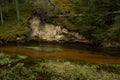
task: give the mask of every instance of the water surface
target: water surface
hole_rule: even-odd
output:
[[[54,49],[53,51],[49,52],[49,50],[48,51],[42,50],[37,50],[25,48],[27,46],[2,46],[0,47],[0,51],[3,52],[15,54],[21,54],[26,55],[31,57],[42,58],[59,58],[73,60],[78,60],[76,61],[81,60],[86,61],[94,63],[107,64],[120,64],[120,52],[119,54],[120,50],[118,49],[109,49],[92,47],[88,46],[90,47],[83,46],[79,46],[75,47],[77,46],[66,45],[68,46],[64,45],[38,45],[40,46],[36,46],[34,47],[39,47],[43,49],[50,49]],[[59,50],[54,50],[57,49]]]

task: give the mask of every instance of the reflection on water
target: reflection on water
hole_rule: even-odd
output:
[[[61,45],[63,46],[55,45],[41,45],[40,48],[40,50],[36,50],[31,48],[33,47],[29,48],[25,48],[25,46],[6,46],[0,47],[0,51],[10,53],[18,54],[22,54],[33,57],[42,58],[60,58],[72,60],[82,60],[95,63],[99,63],[106,64],[106,63],[111,64],[120,64],[120,61],[119,50],[112,50],[107,52],[106,50],[107,50],[111,50],[109,49],[103,50],[105,49],[100,49],[92,47],[84,47],[86,46],[79,47],[69,46]],[[59,50],[57,51],[56,52],[55,48],[60,49],[60,52]],[[52,52],[49,53],[49,51],[50,49],[50,51],[53,50]],[[48,48],[49,50],[48,51],[45,51],[45,49],[47,50]],[[38,49],[40,47],[34,47]],[[43,48],[44,50],[42,50]],[[113,56],[114,55],[116,56]]]

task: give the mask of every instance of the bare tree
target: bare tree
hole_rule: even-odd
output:
[[[2,7],[0,5],[0,12],[1,20],[1,24],[3,24],[3,16],[2,11]]]
[[[16,11],[17,17],[18,22],[20,20],[20,16],[19,7],[18,0],[15,0]]]
[[[8,14],[8,0],[6,0],[6,11]]]
[[[0,0],[0,16],[1,24],[3,24],[3,12],[2,7],[4,3],[4,0]]]

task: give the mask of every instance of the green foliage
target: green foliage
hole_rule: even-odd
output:
[[[0,66],[0,79],[5,80],[99,80],[97,79],[106,80],[119,80],[120,76],[120,65],[114,64],[92,64],[87,62],[81,61],[75,62],[77,61],[71,61],[59,59],[46,59],[30,58],[31,57],[26,58],[20,58],[17,56],[21,56],[23,57],[23,55],[11,55],[7,54],[3,53],[0,53],[1,56],[0,61],[5,62],[5,65]],[[17,59],[17,63],[16,61]],[[4,57],[3,55],[4,54]],[[3,56],[3,59],[2,57]]]
[[[29,69],[25,68],[23,63],[18,63],[18,64],[11,68],[11,69],[4,73],[0,73],[3,75],[1,76],[0,76],[2,80],[35,80],[36,79],[34,73],[31,73],[33,72]]]
[[[4,5],[5,1],[6,0],[0,0],[0,7]]]
[[[37,17],[39,14],[40,19],[43,23],[46,22],[51,22],[50,17],[51,16],[56,14],[58,12],[53,8],[54,7],[50,5],[52,4],[48,1],[50,0],[36,0],[32,2],[32,4],[34,8],[34,11],[35,9],[34,15],[38,14]]]
[[[5,42],[10,41],[15,41],[17,37],[17,36],[21,36],[26,33],[27,23],[28,18],[31,16],[32,8],[33,7],[29,4],[21,4],[19,5],[20,7],[21,20],[19,21],[17,21],[16,16],[15,8],[13,4],[9,4],[8,7],[9,7],[8,10],[9,8],[9,13],[6,13],[6,7],[3,7],[4,18],[5,22],[3,25],[0,25],[0,39]]]
[[[53,77],[55,76],[51,77],[51,80],[65,80],[60,77]]]
[[[23,55],[18,55],[17,58],[20,59],[24,59],[29,58],[27,56]]]
[[[33,69],[33,71],[38,72],[44,72],[44,68],[41,66],[35,66]]]
[[[8,5],[8,13],[7,10],[7,5],[5,0],[0,0],[5,2],[1,2],[2,4],[3,11],[4,23],[3,25],[0,25],[0,44],[3,41],[7,42],[8,41],[13,41],[16,39],[16,35],[21,36],[24,34],[26,34],[26,26],[28,26],[27,22],[30,17],[31,17],[31,12],[33,17],[33,15],[39,17],[44,24],[46,22],[56,24],[61,24],[61,25],[66,27],[68,30],[72,30],[79,31],[80,34],[85,36],[86,38],[90,40],[92,44],[99,45],[104,42],[108,42],[107,41],[111,42],[115,42],[119,43],[120,41],[120,26],[119,22],[120,18],[119,17],[119,13],[117,14],[114,12],[120,11],[120,0],[78,0],[70,0],[72,1],[66,0],[60,0],[62,1],[54,0],[51,2],[54,4],[52,4],[47,0],[20,0],[20,3],[19,3],[21,19],[20,21],[17,21],[16,16],[15,6],[10,0],[10,3]],[[71,15],[67,17],[65,17],[55,18],[53,17],[60,14],[67,15]],[[82,14],[82,16],[73,16],[76,14]],[[35,38],[35,40],[39,40],[37,39]],[[68,11],[69,13],[65,12]],[[58,7],[59,9],[59,10],[57,9]]]
[[[91,40],[92,42],[92,44],[98,45],[102,42],[104,41],[104,31],[99,29],[97,29],[93,30],[93,31],[89,37],[88,35],[89,39],[93,39]]]
[[[120,65],[99,65],[98,69],[99,71],[103,70],[109,72],[109,73],[113,73],[120,74]]]
[[[63,80],[78,80],[76,79],[83,80],[99,80],[97,79],[106,80],[113,80],[113,79],[119,80],[119,76],[120,78],[119,74],[116,74],[118,68],[118,72],[120,67],[119,65],[109,65],[108,63],[108,67],[106,67],[107,65],[100,64],[102,65],[93,64],[85,62],[75,63],[67,61],[62,61],[62,62],[58,60],[58,61],[53,60],[49,60],[49,61],[43,63],[42,65],[46,67],[48,67],[54,70],[55,73],[58,74],[63,77]],[[109,71],[111,67],[111,73],[106,70],[108,69]],[[112,75],[114,75],[114,79],[113,76]],[[104,68],[105,67],[107,68]]]
[[[4,59],[0,59],[0,66],[11,63],[11,60],[8,58],[2,58]]]
[[[119,24],[120,20],[120,16],[116,16],[115,18],[115,22],[112,26],[108,31],[107,37],[108,35],[107,40],[110,41],[115,41],[120,42],[120,22]]]
[[[0,39],[4,40],[4,41],[14,41],[17,36],[16,35],[19,35],[19,36],[23,35],[25,33],[25,27],[21,27],[20,23],[19,23],[16,21],[14,22],[14,21],[11,22],[11,21],[2,25],[2,26],[0,26]],[[15,25],[15,26],[12,25]],[[15,27],[15,26],[17,26]]]
[[[81,13],[83,15],[80,17],[73,17],[70,21],[81,28],[80,31],[82,34],[92,42],[92,44],[99,44],[103,42],[107,39],[110,40],[119,42],[119,38],[120,38],[118,35],[120,35],[120,29],[119,29],[120,27],[118,23],[118,19],[120,20],[119,18],[116,17],[119,15],[113,14],[111,13],[117,11],[119,11],[120,10],[119,6],[120,8],[120,1],[118,0],[113,1],[111,0],[74,0],[73,3],[76,4],[77,8],[76,6],[75,8],[77,12],[77,13]],[[115,19],[117,18],[117,20]],[[109,29],[109,33],[108,31]],[[107,34],[109,35],[106,35]]]

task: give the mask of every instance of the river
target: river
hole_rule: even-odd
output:
[[[120,64],[120,50],[118,49],[108,48],[94,47],[96,46],[81,45],[75,44],[71,45],[67,44],[68,45],[64,44],[60,45],[61,44],[42,44],[38,45],[32,45],[32,46],[37,48],[41,47],[39,48],[50,49],[60,49],[58,50],[54,50],[51,52],[47,51],[49,52],[42,50],[34,50],[29,48],[25,48],[28,47],[24,45],[5,46],[1,46],[0,48],[0,52],[4,52],[12,54],[19,54],[26,55],[31,57],[40,58],[59,58],[73,60],[79,61],[80,60],[89,62],[93,63],[106,64]],[[30,44],[29,46],[31,46]]]

